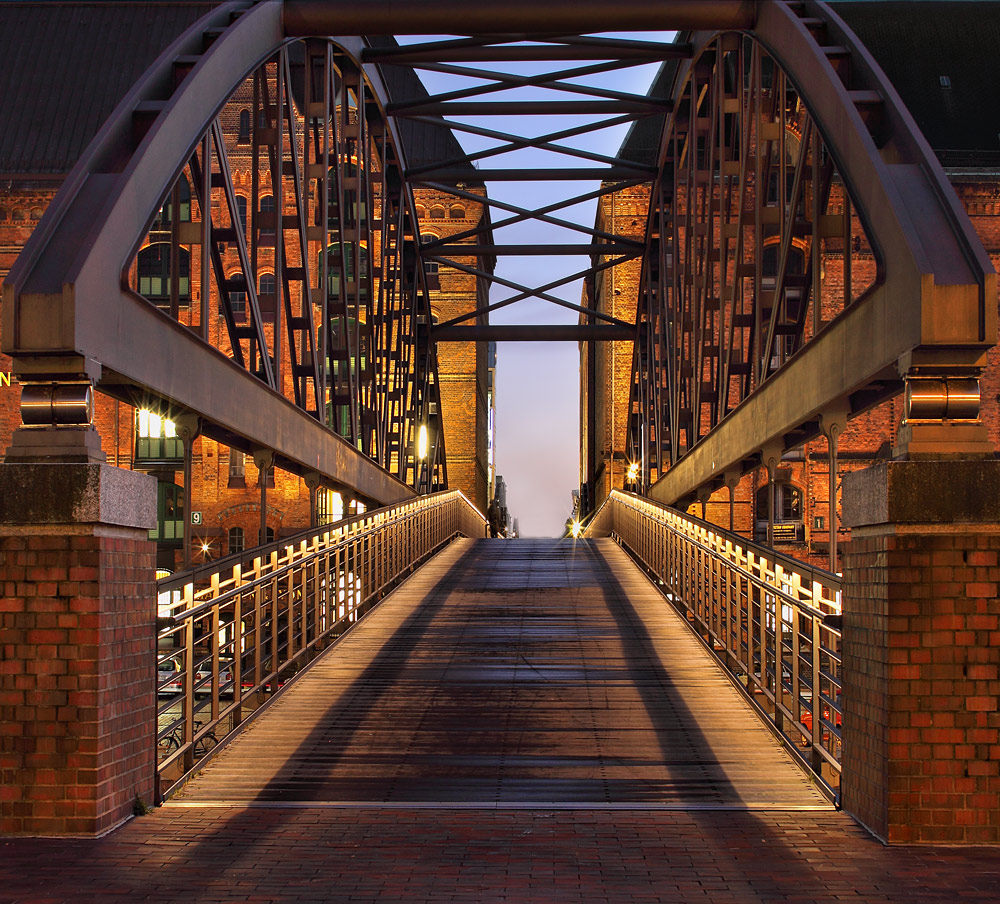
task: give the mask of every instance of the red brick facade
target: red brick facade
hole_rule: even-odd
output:
[[[0,536],[0,563],[4,591],[0,603],[0,679],[0,834],[100,834],[130,816],[136,797],[151,804],[155,771],[152,716],[155,711],[155,590],[153,579],[154,545],[135,531],[82,527],[32,535],[22,526]]]

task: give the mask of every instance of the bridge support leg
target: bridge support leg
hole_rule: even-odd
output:
[[[843,646],[844,718],[842,796],[844,809],[889,843],[1000,843],[1000,713],[997,708],[1000,684],[1000,460],[890,461],[844,477],[843,518],[853,533],[844,557]]]
[[[152,803],[155,768],[155,631],[156,627],[155,548],[147,532],[156,522],[156,479],[98,463],[22,463],[0,464],[0,775],[0,833],[39,835],[99,835],[130,816],[136,798]]]

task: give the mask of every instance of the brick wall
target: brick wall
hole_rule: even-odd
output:
[[[155,601],[153,544],[133,531],[97,531],[66,526],[55,532],[26,537],[24,527],[0,537],[0,648],[0,834],[99,834],[130,816],[135,797],[153,801],[155,710]]]

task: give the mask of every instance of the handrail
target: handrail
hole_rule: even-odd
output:
[[[840,602],[840,576],[804,564],[759,544],[651,500],[615,490],[590,521],[583,536],[611,536],[633,554],[666,588],[666,596],[682,613],[762,714],[770,721],[833,796],[839,787],[842,713]]]
[[[157,798],[164,799],[217,743],[225,739],[322,650],[362,616],[421,561],[457,536],[484,537],[486,520],[460,491],[447,491],[383,508],[210,563],[158,581],[159,603],[157,654]]]

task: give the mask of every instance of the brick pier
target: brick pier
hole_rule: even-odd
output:
[[[1000,843],[1000,601],[1000,461],[894,461],[844,477],[845,514],[853,536],[844,560],[844,717],[843,807],[888,842]]]
[[[0,466],[0,750],[0,834],[97,835],[115,826],[131,814],[136,797],[152,802],[155,745],[155,551],[147,530],[155,520],[155,479],[98,464],[7,464]]]

